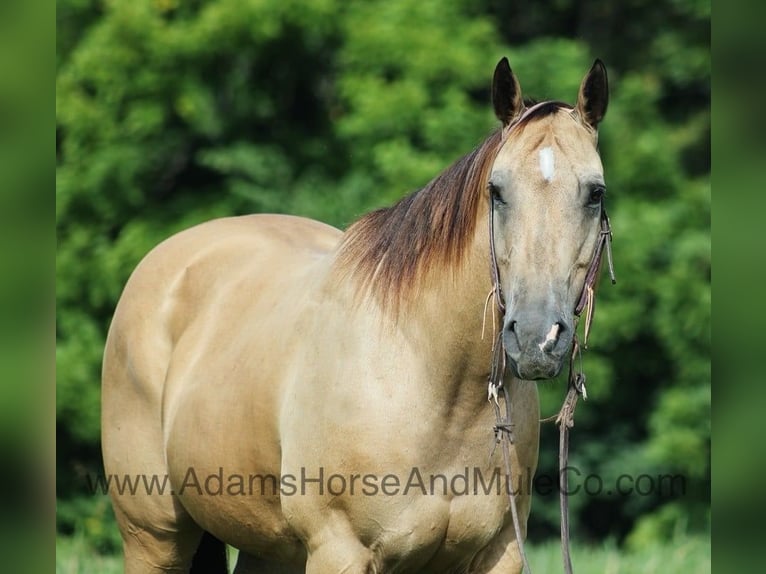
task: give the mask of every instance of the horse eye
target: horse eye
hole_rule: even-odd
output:
[[[488,184],[488,189],[489,189],[492,200],[496,203],[504,205],[505,203],[500,193],[499,187],[490,181]]]
[[[606,192],[605,186],[597,185],[590,188],[588,200],[588,205],[594,207],[600,205],[603,199]]]

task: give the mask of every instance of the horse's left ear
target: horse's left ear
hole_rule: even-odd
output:
[[[595,130],[604,117],[607,109],[609,96],[608,91],[608,83],[606,67],[600,59],[596,59],[592,67],[583,80],[580,89],[576,107],[577,111],[584,122]]]

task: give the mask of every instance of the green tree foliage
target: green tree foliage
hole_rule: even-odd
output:
[[[710,369],[709,3],[701,0],[632,1],[617,4],[603,0],[547,0],[531,5],[496,1],[377,0],[368,2],[269,0],[108,0],[60,0],[59,7],[57,106],[57,306],[59,526],[65,532],[77,528],[102,541],[114,540],[104,499],[88,500],[83,488],[83,474],[99,472],[99,370],[104,338],[115,303],[130,272],[144,254],[166,236],[198,222],[223,215],[268,211],[302,214],[344,227],[370,208],[389,203],[421,185],[482,140],[496,125],[489,102],[489,81],[496,60],[507,54],[527,96],[573,101],[582,77],[596,55],[607,61],[613,95],[600,139],[615,237],[614,251],[619,284],[601,287],[595,327],[585,359],[590,399],[578,409],[571,460],[584,474],[597,473],[607,486],[621,474],[683,474],[686,493],[621,496],[606,493],[572,496],[574,532],[592,538],[615,536],[637,546],[681,528],[704,529],[709,525]],[[558,522],[556,497],[536,497],[531,527],[532,538],[556,532]],[[540,472],[555,473],[555,429],[544,429]],[[542,384],[544,415],[557,409],[564,389],[560,382]]]

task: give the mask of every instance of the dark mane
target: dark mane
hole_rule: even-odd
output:
[[[502,141],[502,133],[498,130],[472,152],[461,158],[421,189],[405,197],[391,207],[379,209],[362,217],[348,229],[339,250],[337,262],[345,273],[357,280],[359,290],[371,292],[382,305],[398,307],[402,299],[415,288],[419,279],[436,265],[451,267],[459,265],[474,233],[478,210],[488,178],[488,173]]]

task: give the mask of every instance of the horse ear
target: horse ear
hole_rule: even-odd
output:
[[[511,69],[507,58],[503,57],[498,63],[495,69],[492,86],[492,101],[495,113],[498,119],[502,122],[504,127],[508,126],[521,112],[523,108],[523,101],[519,82]]]
[[[583,80],[579,91],[576,109],[583,121],[595,130],[604,117],[607,109],[609,96],[608,91],[608,83],[606,67],[600,59],[596,59],[590,70]]]

